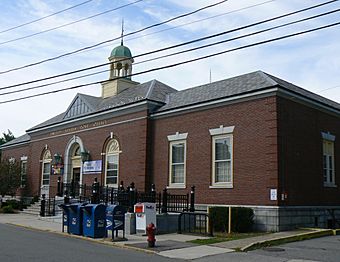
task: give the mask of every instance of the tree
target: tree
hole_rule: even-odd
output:
[[[13,159],[6,159],[0,158],[0,195],[4,196],[5,195],[10,195],[14,196],[21,183],[20,164],[16,161]]]
[[[0,139],[0,145],[4,144],[14,139],[15,139],[15,138],[11,131],[9,130],[8,129],[7,134],[4,132],[1,134],[3,135]]]

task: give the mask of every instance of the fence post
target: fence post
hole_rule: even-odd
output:
[[[45,196],[46,198],[45,194],[42,194],[41,207],[40,211],[40,215],[41,217],[45,217],[45,211],[46,201]]]
[[[152,184],[151,187],[151,194],[152,202],[155,203],[156,203],[156,193],[155,184]]]
[[[62,196],[61,183],[61,178],[59,175],[57,182],[57,196],[60,196],[58,197]]]
[[[164,188],[163,193],[163,199],[161,211],[163,213],[167,213],[167,203],[168,201],[167,202],[168,198],[167,200],[168,193],[167,195],[167,190],[168,189]]]
[[[132,182],[128,188],[129,188],[129,210],[132,214],[134,211],[134,206],[136,203],[136,191],[134,182]]]
[[[99,199],[98,200],[99,188],[99,182],[97,180],[97,176],[94,180],[93,184],[92,185],[92,190],[91,203],[93,204],[97,204]]]
[[[121,181],[119,187],[119,191],[122,191],[120,192],[124,191],[124,188],[123,181]]]
[[[193,186],[191,187],[190,198],[190,207],[189,211],[191,212],[195,212],[195,186]]]

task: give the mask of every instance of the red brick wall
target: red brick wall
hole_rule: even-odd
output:
[[[213,109],[156,119],[153,123],[153,132],[154,136],[152,141],[153,157],[152,161],[153,173],[153,178],[158,191],[168,185],[169,170],[168,165],[169,153],[167,136],[175,134],[176,132],[187,133],[186,189],[171,190],[171,192],[188,192],[192,184],[196,186],[196,203],[217,204],[254,205],[275,205],[277,201],[270,201],[269,196],[270,188],[278,188],[277,143],[276,97],[269,97],[251,101],[238,103]],[[212,144],[209,129],[217,128],[221,125],[228,126],[235,126],[233,134],[234,148],[233,189],[210,189],[212,169]]]
[[[281,204],[292,205],[339,205],[340,193],[340,144],[339,140],[340,136],[340,118],[321,111],[283,98],[278,98],[279,129],[280,159],[280,186],[287,194],[287,199]],[[335,145],[335,160],[336,182],[337,187],[331,188],[323,186],[323,166],[322,139],[321,132],[329,132],[336,136]]]
[[[138,190],[145,190],[145,177],[147,165],[146,162],[146,150],[147,118],[143,118],[135,121],[128,122],[106,127],[104,126],[94,130],[84,130],[70,134],[57,133],[60,136],[51,135],[51,131],[39,134],[35,133],[31,134],[31,142],[29,147],[4,150],[5,154],[22,156],[23,152],[27,152],[29,168],[28,171],[28,178],[32,186],[32,194],[38,194],[41,183],[41,172],[42,168],[40,160],[46,144],[51,152],[52,157],[56,152],[64,156],[67,143],[75,135],[80,137],[86,149],[90,151],[91,160],[98,160],[102,159],[101,152],[105,151],[104,146],[110,137],[110,132],[113,132],[114,137],[120,142],[120,148],[122,152],[119,159],[119,181],[123,180],[125,187],[134,181]],[[131,119],[145,117],[147,113],[146,110],[140,112],[113,118],[106,120],[106,124],[109,124]],[[83,182],[90,186],[96,176],[101,183],[101,175],[89,175],[83,175]],[[55,194],[56,190],[58,175],[51,175],[50,188],[51,194]],[[79,126],[78,123],[73,126]]]
[[[4,159],[9,158],[14,158],[20,163],[22,155],[23,156],[29,156],[30,154],[30,148],[28,144],[25,145],[17,146],[16,146],[12,148],[2,150],[2,156]],[[28,186],[24,189],[20,188],[17,193],[20,195],[26,193],[25,190],[25,189],[30,190],[34,187],[28,176],[27,185]],[[29,174],[30,164],[29,160],[28,158],[27,165],[27,171]]]

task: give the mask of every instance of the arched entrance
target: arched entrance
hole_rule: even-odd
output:
[[[64,166],[65,164],[64,171],[65,169],[64,178],[64,183],[69,183],[73,180],[76,184],[82,184],[82,167],[81,152],[85,152],[84,146],[82,140],[77,136],[73,136],[68,143],[65,150],[65,161]]]

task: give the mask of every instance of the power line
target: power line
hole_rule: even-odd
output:
[[[0,34],[3,33],[19,28],[27,25],[32,24],[34,23],[45,19],[56,15],[64,12],[75,8],[93,1],[94,0],[88,0],[73,6],[67,8],[56,12],[46,16],[30,21],[13,27],[7,29],[2,31],[0,31]]]
[[[93,45],[82,48],[66,53],[59,55],[58,56],[46,59],[36,62],[22,66],[3,71],[0,72],[0,74],[3,74],[33,66],[41,64],[46,62],[55,60],[72,54],[76,53],[99,46],[103,44],[111,42],[117,40],[121,38],[121,36],[115,38],[103,41]],[[122,36],[124,37],[142,32],[151,28],[159,26],[176,20],[199,12],[209,8],[214,7],[223,3],[227,2],[229,0],[224,0],[219,2],[209,5],[203,7],[190,12],[186,13],[180,15],[163,21],[140,29],[124,35]],[[335,1],[339,1],[337,0],[333,0],[332,2]]]
[[[180,47],[186,45],[201,41],[220,36],[230,33],[245,29],[265,23],[293,15],[323,6],[323,5],[331,3],[335,1],[331,1],[324,3],[305,8],[285,14],[257,22],[229,30],[212,35],[207,36],[186,42],[163,48],[140,54],[133,57],[135,59],[144,56],[171,49]],[[26,82],[18,84],[7,86],[0,88],[2,90],[20,86],[34,83],[60,77],[93,69],[104,66],[110,65],[111,63],[110,61],[109,63],[105,63],[89,67],[84,68],[69,72],[52,76],[47,77]],[[297,20],[296,22],[292,22],[270,29],[271,30],[284,26],[316,18],[320,16],[327,15],[331,13],[337,12],[338,10],[327,12],[320,15],[313,16],[309,18]],[[124,61],[127,59],[121,59],[115,62],[120,62]],[[261,31],[257,33],[266,32],[261,30]]]
[[[126,4],[103,12],[98,13],[94,15],[81,19],[68,23],[55,27],[45,30],[35,33],[21,37],[14,39],[9,40],[2,42],[0,42],[0,46],[1,45],[13,42],[24,39],[32,37],[38,35],[58,29],[71,25],[87,20],[91,19],[98,16],[111,12],[118,10],[123,8],[137,3],[142,1],[144,0],[137,0],[137,1]]]
[[[126,42],[137,39],[167,31],[173,30],[177,28],[180,28],[189,25],[208,20],[216,18],[230,14],[242,11],[256,7],[273,2],[277,1],[275,0],[270,0],[259,3],[230,11],[211,16],[193,21],[185,23],[179,25],[153,32],[148,33],[140,36],[132,37],[128,38],[124,40]],[[87,52],[106,47],[111,45],[111,43],[109,44],[98,47],[82,51],[83,52]]]
[[[258,42],[246,45],[215,53],[184,61],[168,65],[147,70],[132,74],[128,75],[124,77],[117,77],[113,79],[107,80],[105,81],[113,81],[119,79],[143,74],[161,70],[179,66],[185,64],[190,63],[209,58],[224,54],[231,52],[248,48],[277,41],[313,32],[340,25],[340,22],[334,23],[319,27],[287,35]],[[2,104],[31,98],[49,94],[61,92],[69,90],[76,89],[87,86],[98,84],[100,84],[102,81],[95,82],[79,85],[74,86],[62,89],[55,90],[42,93],[23,97],[19,98],[12,99],[0,102]]]
[[[135,63],[134,65],[142,64],[148,62],[153,61],[172,56],[190,52],[209,47],[229,42],[256,35],[274,30],[280,28],[299,23],[303,22],[317,18],[335,13],[340,11],[340,8],[331,11],[316,15],[294,21],[264,29],[251,33],[220,41],[181,51],[149,59],[139,62]],[[103,73],[110,71],[110,69],[106,69],[101,71],[88,74],[58,81],[41,85],[35,86],[13,91],[6,92],[4,93],[0,93],[0,96],[23,92],[48,86],[67,82],[78,79],[95,75]],[[204,40],[215,37],[217,35],[212,35],[208,37],[204,37],[203,41]],[[197,41],[202,41],[202,38],[194,40]],[[188,44],[188,42],[180,44],[181,45]],[[177,45],[169,47],[172,48],[177,47],[175,46]],[[157,50],[153,51],[154,52],[160,52]],[[145,54],[141,54],[137,56],[141,56]],[[115,63],[120,61],[120,60]]]
[[[271,31],[280,28],[303,22],[317,18],[335,13],[340,11],[340,8],[330,11],[326,12],[316,15],[301,19],[264,29],[254,32],[232,38],[211,43],[205,45],[192,48],[173,53],[160,56],[135,63],[135,65],[144,63],[172,56],[194,51],[205,48],[233,41],[252,36]],[[110,69],[105,70],[67,79],[45,84],[27,88],[3,93],[0,93],[0,96],[5,95],[27,91],[56,84],[62,83],[82,78],[99,74],[110,71]],[[226,33],[224,32],[200,38],[190,41],[168,47],[165,49],[170,49],[189,44],[193,42],[196,42],[213,38],[221,35]],[[156,53],[165,50],[161,49],[153,51],[135,56],[138,57],[146,55],[152,53]],[[272,19],[268,19],[261,22],[262,23],[267,22],[268,20],[272,21],[273,17]],[[287,14],[279,16],[281,18],[287,16]],[[125,60],[126,59],[121,59],[115,63]],[[240,29],[237,28],[232,30],[236,31]],[[244,27],[248,28],[248,25],[241,28],[244,29]],[[258,25],[259,22],[254,24]],[[276,16],[275,19],[279,19]]]

